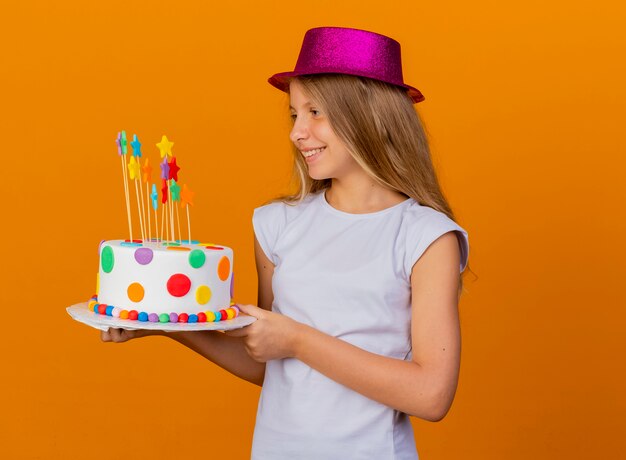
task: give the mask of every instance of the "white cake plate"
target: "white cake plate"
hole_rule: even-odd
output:
[[[251,316],[243,314],[232,319],[216,322],[177,323],[143,322],[142,321],[122,319],[95,313],[89,310],[87,301],[66,308],[70,316],[75,320],[102,331],[106,331],[110,328],[119,328],[129,330],[137,330],[141,329],[154,330],[159,330],[167,332],[192,331],[219,330],[223,331],[237,329],[247,326],[253,323],[257,319]]]

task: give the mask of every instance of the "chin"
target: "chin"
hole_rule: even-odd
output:
[[[320,180],[330,179],[332,178],[330,174],[324,174],[323,172],[315,171],[311,171],[309,168],[308,174],[311,179],[316,180]]]

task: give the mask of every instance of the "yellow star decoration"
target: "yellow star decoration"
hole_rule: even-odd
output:
[[[130,162],[128,164],[129,176],[131,180],[138,179],[139,179],[139,174],[140,166],[138,162],[136,161],[134,156],[131,156]]]
[[[168,141],[167,137],[163,134],[161,142],[156,144],[156,145],[159,149],[161,158],[165,157],[167,155],[168,157],[172,157],[172,153],[171,150],[174,144],[173,142]]]

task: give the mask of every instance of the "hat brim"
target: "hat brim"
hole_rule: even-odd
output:
[[[270,77],[268,81],[271,85],[284,92],[288,92],[290,80],[295,77],[306,75],[333,74],[346,74],[346,72],[320,71],[313,73],[301,73],[292,71],[290,72],[286,72],[278,73]],[[390,82],[384,82],[395,86],[400,87],[406,90],[413,103],[418,103],[426,99],[419,90],[409,85],[392,83]],[[352,75],[364,77],[368,78],[372,78],[371,76],[353,73]],[[377,78],[373,78],[374,80],[384,81]]]

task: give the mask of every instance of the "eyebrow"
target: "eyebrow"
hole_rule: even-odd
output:
[[[310,106],[314,105],[310,102],[306,102],[306,103],[302,105],[306,106]],[[290,105],[289,108],[289,109],[294,110],[296,109]]]

